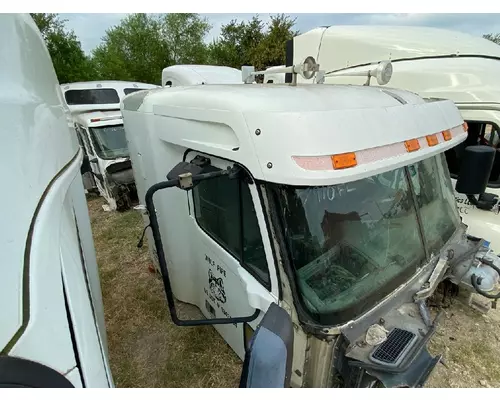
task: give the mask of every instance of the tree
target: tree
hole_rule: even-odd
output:
[[[82,50],[81,45],[73,31],[68,31],[65,27],[66,20],[61,20],[57,14],[45,13],[32,13],[31,15],[38,27],[45,42],[53,63],[56,74],[60,83],[68,83],[78,81],[84,81],[93,79],[94,73],[93,67],[89,59]]]
[[[487,39],[495,43],[500,45],[500,34],[486,34],[482,36],[484,37],[483,38]]]
[[[256,69],[261,70],[271,66],[285,64],[286,52],[286,42],[299,33],[292,30],[295,24],[295,20],[283,14],[279,14],[271,17],[270,23],[266,25],[262,22],[258,15],[253,17],[250,21],[238,23],[235,19],[222,27],[220,37],[210,45],[210,62],[214,64],[221,65],[230,66],[234,68],[239,68],[243,65],[254,65]]]
[[[168,46],[162,35],[162,22],[160,17],[144,14],[131,14],[122,20],[119,25],[107,30],[102,42],[92,53],[92,59],[100,79],[127,80],[148,83],[160,83],[162,69],[171,64],[172,60]]]
[[[292,19],[284,14],[280,14],[272,17],[268,29],[264,37],[257,46],[254,59],[254,64],[257,69],[262,70],[272,66],[285,65],[286,61],[286,43],[300,32],[292,30],[297,19]]]
[[[227,24],[222,26],[219,38],[213,41],[209,47],[210,55],[210,63],[218,65],[229,66],[235,68],[239,68],[243,65],[252,65],[254,59],[257,46],[264,37],[263,31],[265,27],[258,15],[247,22],[239,22],[232,20]]]
[[[162,30],[163,40],[168,44],[170,52],[170,57],[174,64],[203,64],[207,62],[208,54],[208,48],[204,41],[204,39],[212,27],[208,22],[206,18],[201,18],[198,14],[190,13],[169,13],[163,19]]]
[[[107,30],[102,44],[97,47],[92,53],[92,58],[101,79],[112,79],[134,81],[159,84],[160,82],[162,69],[173,64],[202,64],[206,62],[207,56],[207,47],[204,42],[204,38],[210,29],[208,22],[197,15],[198,14],[184,14],[153,15],[143,14],[131,14],[121,21],[119,25]]]

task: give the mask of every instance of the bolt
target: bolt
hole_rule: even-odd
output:
[[[267,168],[271,169],[273,165],[271,162],[268,162],[267,164]]]
[[[255,133],[257,136],[261,134],[261,130],[260,129],[256,129]]]

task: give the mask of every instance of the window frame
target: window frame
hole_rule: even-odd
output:
[[[242,198],[241,194],[242,190],[242,185],[247,185],[254,210],[255,208],[255,203],[250,188],[250,184],[244,179],[238,179],[238,200],[239,238],[239,254],[235,254],[235,252],[231,250],[227,244],[206,229],[198,220],[195,196],[196,185],[192,190],[191,199],[193,206],[193,217],[198,227],[211,239],[216,243],[233,258],[238,261],[241,266],[268,291],[272,293],[272,288],[271,275],[267,259],[265,246],[256,212],[254,214],[257,225],[259,229],[258,232],[263,248],[263,252],[266,257],[266,280],[263,279],[260,274],[255,270],[259,269],[250,265],[245,262],[244,253],[244,237],[243,206]],[[230,179],[226,176],[206,180],[207,184],[210,180],[217,179]],[[221,170],[221,168],[211,166],[217,170]],[[252,177],[252,184],[255,184],[255,182]]]
[[[96,157],[96,153],[92,146],[92,144],[87,135],[87,131],[83,126],[79,124],[75,124],[75,129],[77,130],[77,134],[81,135],[81,137],[86,146],[83,146],[88,148],[88,154],[93,157]]]

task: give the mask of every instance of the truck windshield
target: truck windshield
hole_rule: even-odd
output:
[[[296,275],[296,280],[304,305],[319,323],[334,324],[356,316],[370,308],[410,277],[426,261],[426,250],[429,255],[437,253],[453,234],[460,223],[449,175],[443,154],[412,165],[360,180],[343,184],[324,187],[296,187],[284,185],[273,185],[273,191],[283,225],[288,253]]]
[[[113,159],[121,157],[129,157],[129,152],[123,125],[114,125],[112,126],[92,127],[90,130],[93,143],[98,156],[103,159]]]

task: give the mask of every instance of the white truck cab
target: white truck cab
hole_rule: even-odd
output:
[[[293,38],[287,49],[287,65],[292,65],[312,53],[325,72],[325,84],[364,84],[364,78],[352,76],[356,72],[363,71],[381,60],[391,60],[393,72],[389,86],[411,91],[429,99],[450,99],[456,104],[468,126],[468,137],[466,141],[446,152],[447,163],[454,185],[460,169],[462,153],[465,146],[487,144],[497,150],[500,139],[500,83],[498,76],[500,61],[500,46],[488,40],[459,32],[424,27],[380,26],[333,26],[317,28]],[[494,250],[500,253],[500,218],[499,214],[500,184],[500,153],[495,159],[486,191],[477,197],[455,193],[460,214],[472,235],[488,237]]]
[[[65,101],[73,117],[74,128],[79,141],[92,165],[92,171],[84,175],[85,189],[89,191],[96,190],[107,202],[106,208],[110,210],[126,210],[136,202],[136,191],[130,161],[128,157],[128,147],[124,131],[120,109],[120,103],[128,94],[143,90],[151,90],[159,87],[154,85],[135,82],[119,81],[92,81],[90,82],[79,82],[61,85]]]
[[[186,86],[191,85],[220,84],[241,84],[241,71],[230,67],[203,65],[175,65],[164,68],[162,71],[162,87]]]
[[[435,331],[439,318],[432,321],[425,303],[443,280],[496,299],[494,289],[499,282],[500,262],[484,240],[466,235],[456,204],[444,153],[466,140],[467,130],[459,111],[451,100],[428,101],[406,90],[350,85],[297,85],[297,76],[313,79],[320,70],[314,56],[285,70],[295,76],[291,85],[220,84],[177,86],[132,94],[123,100],[121,108],[127,137],[135,141],[130,153],[139,194],[152,249],[163,280],[168,306],[173,322],[180,326],[213,325],[240,358],[244,357],[246,339],[272,304],[277,304],[289,314],[295,326],[291,382],[292,387],[331,387],[339,375],[346,387],[400,386],[421,387],[441,357],[430,355],[425,346]],[[458,192],[477,194],[484,189],[494,156],[490,147],[479,146],[464,152],[464,164],[478,166],[459,176]],[[174,300],[196,305],[205,317],[194,320],[179,317]],[[241,79],[248,84],[258,73],[245,66]]]
[[[78,138],[83,149],[91,164],[91,174],[98,190],[99,194],[105,198],[111,210],[127,210],[136,202],[136,190],[129,153],[128,145],[124,129],[122,116],[119,110],[113,111],[101,111],[73,112],[74,127]]]

